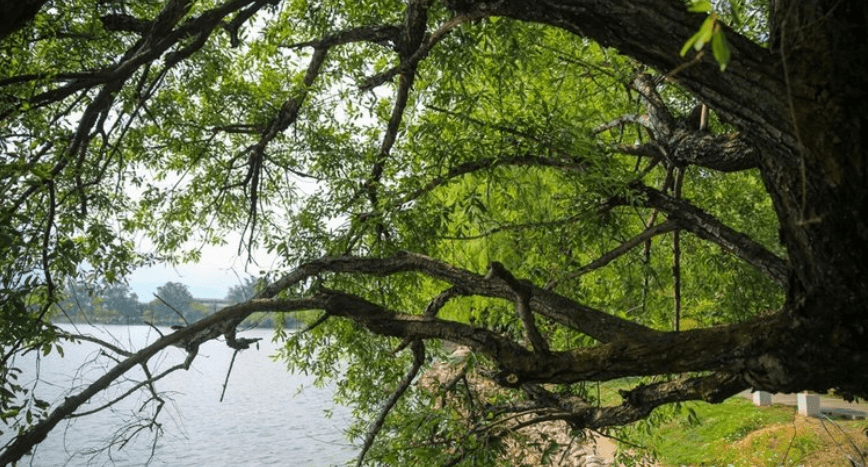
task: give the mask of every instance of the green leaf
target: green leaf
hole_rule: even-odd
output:
[[[692,12],[701,13],[709,13],[712,9],[712,3],[708,0],[696,0],[688,7],[688,11]]]
[[[711,44],[713,55],[720,66],[720,70],[724,71],[730,61],[731,55],[731,51],[723,31],[719,28],[714,28],[716,29],[712,37]]]
[[[716,19],[716,15],[712,14],[704,21],[698,32],[686,41],[680,52],[680,56],[685,56],[690,47],[692,47],[698,51],[703,48],[706,43],[712,38]]]

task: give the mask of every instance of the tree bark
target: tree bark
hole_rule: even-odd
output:
[[[25,26],[38,12],[48,0],[3,0],[0,4],[0,40],[4,39],[11,34]]]
[[[683,58],[678,53],[685,41],[698,30],[705,15],[689,13],[679,0],[556,0],[545,2],[506,0],[498,2],[465,2],[465,8],[519,20],[544,23],[594,39],[659,70],[710,107],[724,122],[734,125],[759,151],[759,168],[781,225],[780,237],[787,250],[790,265],[784,314],[790,318],[777,332],[788,337],[756,336],[757,342],[775,342],[774,346],[758,345],[756,359],[765,361],[767,374],[756,372],[749,378],[756,387],[772,390],[829,390],[868,395],[861,364],[868,355],[865,306],[868,301],[866,267],[868,256],[868,171],[864,143],[868,114],[868,40],[868,6],[859,1],[819,0],[778,0],[771,14],[775,30],[774,51],[762,47],[724,27],[733,57],[725,72],[721,72],[709,53]]]

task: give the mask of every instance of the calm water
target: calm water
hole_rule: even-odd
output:
[[[221,342],[210,342],[202,346],[190,370],[177,372],[158,382],[158,390],[165,393],[166,403],[159,418],[164,430],[163,436],[158,439],[151,465],[186,466],[321,466],[342,465],[352,458],[357,450],[343,438],[343,430],[349,423],[348,409],[334,406],[330,388],[319,389],[312,386],[312,378],[287,372],[283,363],[269,358],[276,353],[271,330],[254,329],[240,333],[238,337],[263,337],[258,350],[254,347],[239,353],[234,363],[223,402],[218,401],[233,351]],[[138,393],[110,410],[58,425],[31,457],[25,458],[18,464],[49,467],[99,465],[142,466],[149,458],[153,441],[152,433],[146,428],[132,443],[93,455],[91,451],[104,446],[148,395]],[[71,388],[95,380],[111,362],[99,355],[96,345],[84,343],[80,345],[65,344],[65,359],[53,353],[41,359],[37,392],[49,401],[56,401]],[[91,334],[106,340],[114,339],[126,348],[140,348],[160,337],[148,326],[78,326],[79,333]],[[183,361],[185,354],[179,349],[172,348],[152,359],[152,373]],[[31,373],[23,375],[20,381],[33,381],[32,365],[28,365]],[[326,418],[325,410],[334,411],[331,418]],[[122,388],[116,388],[114,394],[123,393]],[[85,370],[79,370],[83,363],[88,363]],[[9,438],[2,437],[0,446]]]

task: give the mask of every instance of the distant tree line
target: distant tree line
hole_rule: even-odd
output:
[[[170,281],[158,287],[152,300],[144,302],[124,283],[107,283],[89,284],[83,280],[66,284],[65,299],[58,303],[55,321],[87,322],[109,324],[139,324],[150,323],[156,325],[182,325],[194,322],[211,313],[217,311],[217,307],[199,302],[194,298],[187,285]],[[225,299],[227,305],[243,302],[255,295],[256,279],[249,277],[229,289]],[[271,326],[274,321],[270,318],[259,318],[256,323],[263,326]]]

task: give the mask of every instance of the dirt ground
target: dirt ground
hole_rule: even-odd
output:
[[[767,427],[749,434],[734,445],[734,449],[744,452],[761,451],[782,451],[786,457],[782,459],[782,465],[801,465],[805,467],[856,466],[865,466],[868,459],[868,439],[864,427],[800,415],[796,414],[792,423]],[[800,439],[816,442],[810,454],[804,456],[792,445]],[[769,460],[761,459],[753,459],[759,465],[766,465]]]

